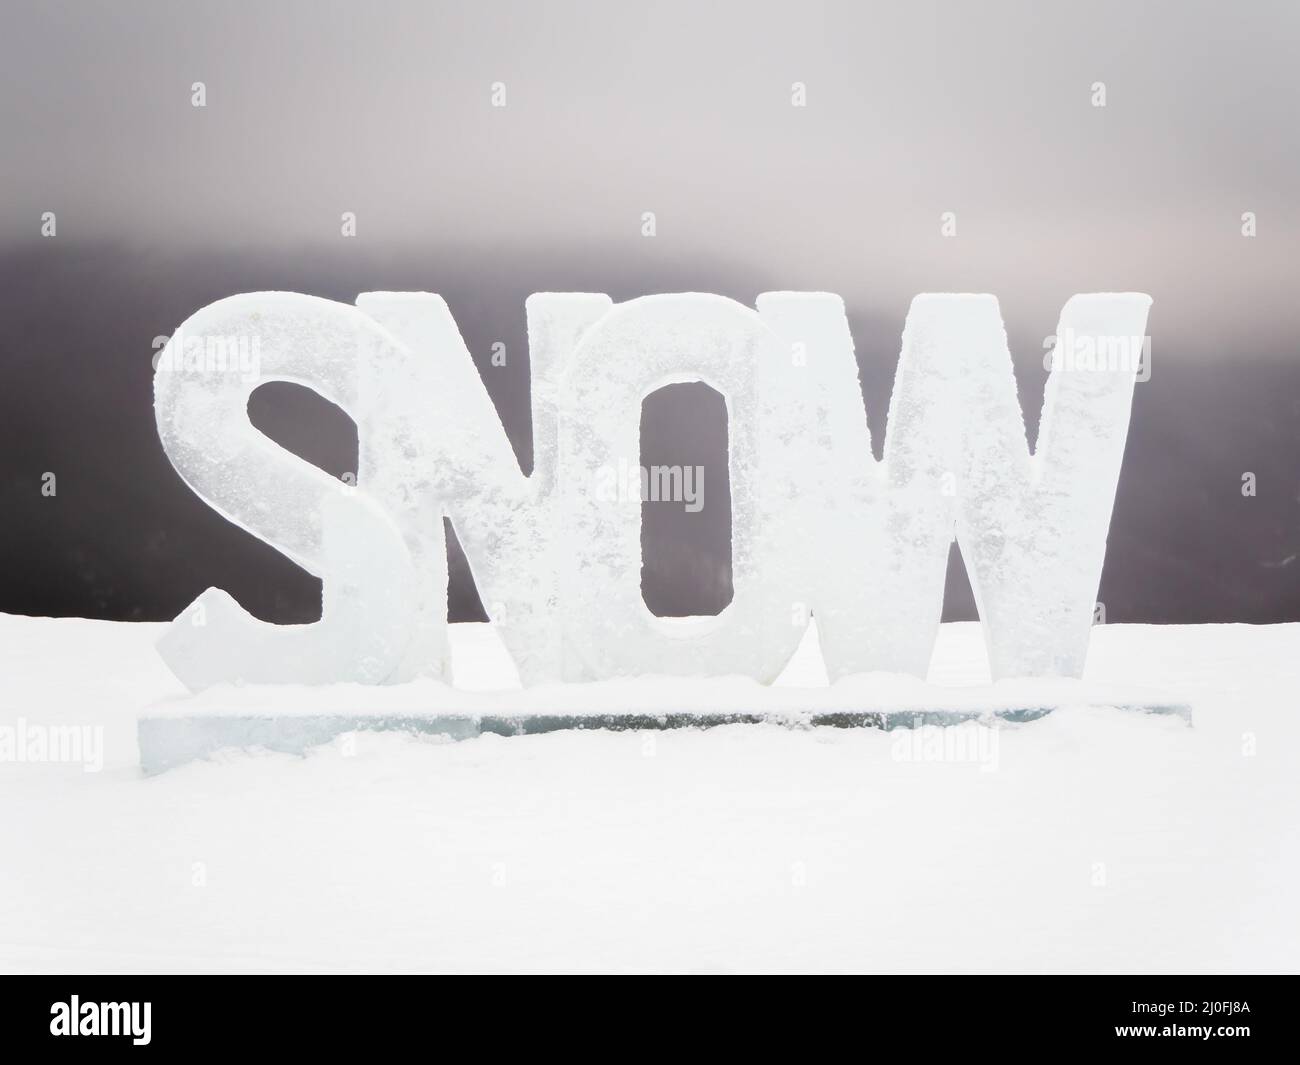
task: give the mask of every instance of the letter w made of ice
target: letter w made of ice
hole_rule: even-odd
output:
[[[1080,366],[1055,356],[1046,389],[1036,451],[1030,453],[999,305],[992,295],[917,295],[908,313],[881,462],[872,455],[850,332],[839,297],[812,293],[767,293],[757,300],[761,317],[801,358],[812,411],[812,451],[804,500],[810,570],[807,581],[831,678],[875,669],[925,674],[938,628],[949,547],[956,536],[971,581],[994,676],[1081,675],[1129,421],[1136,363]],[[1114,350],[1114,338],[1142,343],[1150,300],[1145,294],[1074,295],[1062,309],[1057,336],[1093,341],[1095,351]]]

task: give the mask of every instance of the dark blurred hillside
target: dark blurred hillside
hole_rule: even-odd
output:
[[[319,610],[319,584],[274,551],[230,525],[194,497],[171,468],[157,439],[152,412],[152,342],[211,300],[242,291],[283,288],[351,302],[360,290],[433,290],[447,297],[525,469],[531,466],[524,300],[533,291],[607,291],[616,301],[655,291],[713,290],[751,305],[759,291],[784,287],[781,278],[747,265],[696,261],[688,271],[643,263],[626,268],[560,250],[532,256],[510,251],[508,271],[464,255],[382,256],[353,251],[161,256],[123,246],[71,246],[61,238],[0,256],[0,611],[138,620],[170,619],[210,584],[224,588],[260,618],[282,622],[309,621]],[[1139,386],[1100,595],[1110,622],[1300,621],[1300,363],[1293,351],[1175,351],[1162,344],[1159,292],[1149,324],[1154,338],[1154,374]],[[647,514],[646,600],[662,614],[716,610],[730,598],[726,505],[686,515],[678,504],[657,504]],[[260,390],[249,405],[254,421],[282,443],[336,475],[355,468],[356,430],[342,413],[301,388],[275,385]],[[644,423],[643,461],[718,466],[726,453],[721,404],[688,389],[674,398],[665,394]],[[909,295],[882,306],[849,306],[877,454]],[[1035,433],[1043,385],[1041,339],[1056,321],[1025,321],[1015,313],[1015,293],[1001,293],[1030,433]],[[464,561],[453,547],[452,617],[482,616]],[[974,617],[970,593],[954,553],[945,613],[949,620]],[[508,365],[494,368],[487,360],[496,340],[506,344]],[[43,498],[40,479],[47,470],[57,475],[57,496]],[[1257,474],[1258,495],[1241,496],[1244,471]]]

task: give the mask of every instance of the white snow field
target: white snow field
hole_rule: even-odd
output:
[[[1098,626],[1083,684],[1175,692],[1192,707],[1195,720],[1070,704],[1033,723],[893,731],[746,725],[650,732],[571,731],[451,741],[392,733],[355,733],[300,755],[232,751],[146,778],[140,767],[135,728],[142,713],[186,696],[153,647],[166,626],[0,616],[0,857],[0,971],[885,971],[1036,972],[1295,971],[1300,968],[1300,831],[1300,626]],[[943,625],[929,680],[938,685],[987,683],[984,644],[977,624]],[[452,626],[452,661],[466,686],[486,687],[510,668],[486,626]],[[102,765],[17,759],[58,724],[103,729]],[[806,645],[782,682],[816,683],[821,665]],[[285,708],[324,695],[279,688]]]

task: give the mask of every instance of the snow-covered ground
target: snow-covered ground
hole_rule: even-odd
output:
[[[28,734],[55,723],[103,728],[103,770],[88,773],[78,764],[0,761],[0,970],[617,970],[1294,971],[1300,968],[1300,913],[1293,900],[1300,867],[1300,626],[1102,626],[1094,631],[1087,683],[1176,691],[1194,707],[1194,727],[1177,718],[1068,707],[1032,724],[907,732],[738,726],[648,733],[574,732],[450,742],[365,732],[300,756],[235,752],[145,779],[138,768],[137,717],[184,694],[152,650],[162,626],[0,616],[0,729]],[[988,679],[977,625],[944,625],[930,680],[973,684]],[[481,627],[454,627],[455,653],[493,676],[493,649]],[[801,655],[787,682],[816,683],[815,656]]]

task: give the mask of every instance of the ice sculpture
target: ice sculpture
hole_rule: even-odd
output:
[[[745,674],[768,682],[775,678],[798,644],[807,615],[799,612],[801,552],[797,512],[800,440],[807,427],[786,390],[792,374],[790,355],[752,309],[716,295],[687,294],[643,297],[615,307],[588,330],[574,352],[565,379],[560,435],[565,548],[561,555],[562,612],[569,680],[654,671],[675,674]],[[668,383],[703,380],[723,395],[728,411],[728,459],[732,498],[732,602],[717,616],[687,619],[655,617],[641,595],[641,498],[611,500],[595,489],[604,471],[640,467],[640,413],[644,396]]]
[[[994,296],[927,293],[914,299],[908,314],[880,463],[873,460],[849,328],[838,296],[808,293],[766,293],[757,300],[761,316],[806,359],[817,414],[801,501],[814,550],[803,553],[812,565],[806,576],[829,675],[889,669],[925,675],[939,621],[949,545],[956,533],[979,609],[994,676],[1081,675],[1122,456],[1150,298],[1136,293],[1074,296],[1062,310],[1037,447],[1031,459],[1001,316]]]
[[[248,395],[264,381],[285,380],[308,386],[353,415],[362,442],[384,432],[389,455],[402,455],[403,425],[386,425],[386,401],[407,387],[402,368],[410,363],[410,353],[363,313],[348,306],[294,293],[255,293],[222,299],[189,317],[161,354],[155,376],[155,410],[160,439],[170,460],[191,488],[224,517],[277,548],[323,582],[322,621],[301,627],[263,624],[241,609],[226,593],[211,588],[175,621],[159,645],[169,667],[193,690],[219,682],[323,682],[349,680],[377,683],[390,679],[407,653],[428,586],[392,515],[405,513],[399,491],[382,498],[348,486],[280,447],[252,426],[247,413]],[[405,477],[394,477],[414,500],[424,457],[413,453],[404,460]]]
[[[962,466],[957,470],[958,538],[983,626],[993,676],[1081,675],[1083,669],[1151,300],[1143,294],[1098,294],[1072,296],[1061,312],[1035,452],[1030,456],[999,307],[993,296],[924,297],[947,302],[948,313],[961,316],[961,343],[953,346],[950,357],[959,380]],[[954,301],[965,301],[960,313]]]
[[[804,582],[816,621],[829,677],[883,669],[925,675],[940,621],[948,552],[954,533],[954,500],[947,489],[960,425],[953,412],[946,354],[953,337],[942,333],[942,321],[914,309],[908,318],[890,408],[882,462],[874,460],[851,336],[840,297],[819,293],[765,293],[757,299],[761,317],[802,357],[806,368],[802,385],[814,414],[794,446],[805,476],[792,505],[802,514],[808,542],[799,555],[805,563]]]
[[[362,293],[356,308],[296,294],[259,293],[225,299],[191,316],[162,354],[156,378],[156,410],[162,446],[190,486],[224,516],[281,550],[324,581],[322,621],[309,626],[264,626],[212,588],[171,626],[160,647],[171,668],[194,689],[222,681],[379,682],[445,675],[447,662],[444,515],[452,520],[490,615],[527,684],[644,673],[742,674],[770,682],[794,650],[810,613],[816,616],[831,677],[876,670],[925,674],[938,625],[948,551],[955,534],[967,563],[995,676],[1081,673],[1123,448],[1149,297],[1133,294],[1075,296],[1062,311],[1037,452],[1029,453],[998,304],[992,296],[918,295],[909,311],[880,463],[873,458],[849,329],[839,297],[813,293],[766,293],[755,311],[722,297],[697,294],[647,297],[616,306],[600,294],[537,294],[527,301],[533,391],[534,471],[524,476],[445,301],[433,294]],[[734,599],[716,618],[666,619],[652,616],[641,597],[641,499],[607,496],[596,489],[610,469],[640,468],[640,404],[655,389],[679,381],[705,381],[724,395],[728,412]],[[261,382],[280,379],[311,386],[354,416],[361,445],[357,487],[344,486],[257,433],[247,418],[247,397]],[[213,360],[214,344],[257,353],[253,365]]]
[[[556,489],[561,375],[581,333],[612,306],[608,296],[596,294],[534,294],[526,302],[531,366],[534,470],[525,477],[448,307],[440,297],[431,294],[371,292],[360,295],[357,304],[406,344],[426,370],[427,385],[418,395],[429,440],[427,452],[439,454],[436,466],[425,471],[421,485],[422,505],[429,508],[427,564],[440,596],[421,624],[446,627],[446,562],[442,515],[449,516],[470,564],[480,596],[526,683],[564,679],[558,583],[563,526]]]

